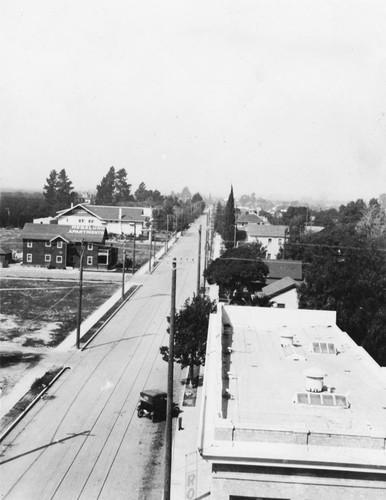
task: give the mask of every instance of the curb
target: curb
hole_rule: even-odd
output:
[[[33,407],[41,398],[45,393],[67,369],[71,368],[67,366],[61,369],[60,371],[48,384],[34,399],[23,411],[9,426],[0,436],[0,442],[9,434],[24,417]]]

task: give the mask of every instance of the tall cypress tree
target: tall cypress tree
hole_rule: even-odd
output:
[[[234,245],[235,218],[235,208],[234,201],[233,186],[231,186],[231,190],[228,199],[225,209],[224,225],[223,230],[222,237],[224,241],[226,249],[232,248]]]

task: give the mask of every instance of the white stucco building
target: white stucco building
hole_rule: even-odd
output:
[[[295,499],[299,500],[322,499],[336,500],[349,499],[377,500],[386,497],[386,383],[384,370],[361,348],[336,326],[336,313],[331,311],[297,310],[219,305],[217,313],[210,316],[200,428],[199,448],[202,458],[211,464],[210,499],[218,500]]]
[[[288,228],[287,226],[279,225],[272,225],[268,224],[262,225],[249,223],[247,231],[247,243],[260,242],[265,247],[267,252],[266,257],[268,259],[276,259],[280,251],[284,246]]]
[[[146,234],[152,218],[152,208],[148,207],[101,206],[99,205],[79,204],[75,206],[59,212],[55,219],[58,224],[85,226],[95,226],[102,225],[106,227],[108,233],[130,235],[136,234],[138,236]]]

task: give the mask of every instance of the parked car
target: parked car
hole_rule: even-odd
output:
[[[157,389],[153,389],[149,390],[145,390],[140,393],[140,399],[137,408],[137,414],[139,418],[146,416],[152,418],[153,422],[164,420],[166,418],[167,402],[167,394],[164,392]],[[172,417],[176,417],[179,415],[180,411],[178,404],[173,403],[172,413]]]

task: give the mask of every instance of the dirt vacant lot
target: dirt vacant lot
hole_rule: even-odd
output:
[[[54,347],[64,340],[69,333],[76,328],[79,291],[76,282],[16,279],[1,279],[0,284],[1,311],[0,316],[0,364],[2,375],[0,379],[0,387],[3,394],[7,393],[24,371],[39,362]],[[86,318],[110,297],[120,286],[116,284],[94,282],[90,283],[83,283],[82,319]]]

